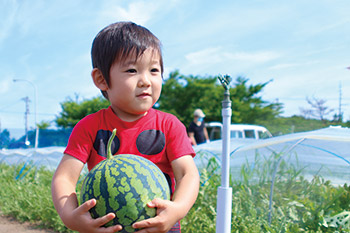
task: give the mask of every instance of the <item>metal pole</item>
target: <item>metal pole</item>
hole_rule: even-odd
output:
[[[25,109],[26,109],[24,117],[25,123],[25,140],[24,142],[27,147],[28,145],[29,147],[30,143],[28,140],[28,121],[29,107],[29,103],[30,101],[28,96],[21,99],[25,102]]]
[[[224,99],[222,102],[222,115],[223,119],[222,140],[222,150],[221,169],[222,167],[221,176],[221,185],[218,189],[217,198],[217,212],[216,229],[216,233],[230,233],[231,231],[232,200],[232,189],[229,185],[230,169],[230,129],[232,112],[231,105],[229,89],[230,77],[226,75],[223,77],[219,76],[219,79],[223,86],[225,90],[224,95]]]
[[[28,80],[24,79],[13,79],[14,82],[22,81],[27,82],[33,87],[34,91],[34,113],[35,131],[35,144],[34,148],[36,149],[38,148],[38,144],[39,130],[37,123],[37,89],[34,83]]]

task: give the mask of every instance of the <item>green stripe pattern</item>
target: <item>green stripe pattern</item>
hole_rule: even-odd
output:
[[[130,226],[135,222],[156,216],[156,209],[147,207],[147,203],[156,198],[170,200],[170,193],[169,186],[165,177],[161,170],[153,163],[147,159],[139,156],[127,154],[120,155],[116,155],[111,159],[107,159],[102,161],[93,168],[87,175],[83,183],[80,199],[81,204],[93,198],[97,199],[97,205],[89,210],[93,218],[101,217],[109,213],[115,213],[116,217],[104,226],[109,226],[119,224],[123,226],[122,233],[127,233],[137,231]]]

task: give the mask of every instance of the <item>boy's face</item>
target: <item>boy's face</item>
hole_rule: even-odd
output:
[[[110,69],[110,84],[107,90],[109,100],[110,100],[112,108],[119,118],[125,121],[133,121],[146,114],[149,109],[156,103],[160,96],[162,84],[162,79],[159,53],[149,47],[136,61],[134,56],[130,56],[123,62],[115,62]]]

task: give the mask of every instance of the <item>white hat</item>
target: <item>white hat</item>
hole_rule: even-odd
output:
[[[205,115],[201,109],[196,109],[194,112],[194,116],[197,117],[199,117],[204,118],[205,116]]]

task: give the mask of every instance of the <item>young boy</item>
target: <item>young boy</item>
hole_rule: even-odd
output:
[[[92,199],[79,206],[75,190],[77,181],[85,163],[90,171],[98,163],[106,158],[106,147],[108,139],[113,129],[117,127],[117,134],[112,146],[112,154],[135,154],[147,158],[156,164],[166,176],[172,191],[172,201],[157,199],[153,200],[147,205],[152,208],[157,208],[157,216],[133,224],[134,228],[140,229],[137,233],[154,232],[181,232],[179,222],[188,212],[196,200],[199,187],[199,175],[193,159],[195,154],[187,138],[185,126],[173,115],[156,110],[152,108],[160,96],[162,84],[163,64],[160,41],[149,31],[145,28],[130,22],[119,22],[108,26],[98,33],[92,45],[92,61],[93,65],[92,76],[95,85],[110,102],[110,107],[99,111],[84,118],[75,126],[71,135],[63,157],[54,175],[52,182],[52,196],[55,207],[64,224],[69,228],[81,232],[117,232],[123,228],[119,225],[106,228],[102,226],[115,217],[114,212],[93,220],[88,211],[96,204],[96,200]]]

